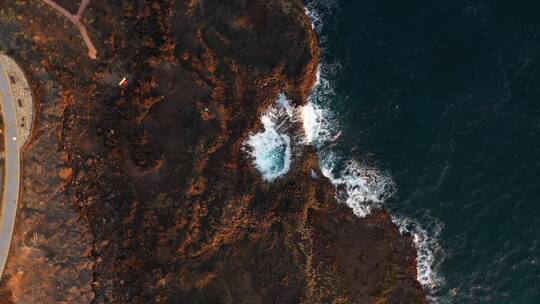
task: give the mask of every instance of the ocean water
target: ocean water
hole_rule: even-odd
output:
[[[323,171],[342,192],[335,193],[341,201],[348,204],[359,217],[383,205],[389,208],[403,232],[413,233],[419,254],[418,278],[434,303],[540,303],[540,106],[540,1],[466,1],[308,0],[308,13],[314,22],[324,52],[319,80],[309,105],[298,111],[306,129],[305,142],[318,147]]]

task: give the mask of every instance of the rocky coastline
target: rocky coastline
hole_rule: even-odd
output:
[[[264,182],[241,147],[249,133],[261,129],[259,117],[283,91],[296,106],[305,103],[314,82],[320,51],[302,0],[250,1],[193,0],[189,1],[91,1],[85,14],[85,23],[98,51],[97,59],[90,59],[76,29],[39,1],[24,2],[0,0],[0,33],[12,38],[0,40],[0,48],[17,60],[25,70],[34,92],[38,109],[32,140],[25,150],[21,203],[12,250],[0,288],[0,296],[14,303],[394,303],[426,303],[425,295],[416,279],[416,254],[411,237],[401,235],[385,209],[364,218],[357,218],[347,206],[336,201],[332,184],[321,175],[315,152],[307,145],[286,176],[271,183]],[[118,87],[118,80],[127,77],[127,87]],[[312,170],[321,178],[312,178]]]

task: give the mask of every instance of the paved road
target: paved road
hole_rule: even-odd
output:
[[[18,140],[19,133],[15,102],[12,95],[10,81],[4,66],[0,63],[0,100],[4,124],[5,152],[5,174],[1,205],[0,230],[0,277],[3,272],[7,260],[16,217],[17,207],[19,195],[20,171],[20,150]]]

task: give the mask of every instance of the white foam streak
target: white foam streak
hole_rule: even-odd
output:
[[[320,36],[321,34],[324,23],[323,25],[324,14],[334,11],[338,9],[338,3],[334,0],[321,0],[317,1],[308,1],[305,7],[305,12],[307,16],[311,19],[312,27]]]
[[[332,146],[339,137],[340,133],[338,123],[328,105],[335,94],[333,87],[327,78],[329,74],[336,75],[340,68],[339,64],[323,64],[318,67],[315,84],[307,104],[300,109],[300,115],[304,131],[304,143],[318,148],[322,174],[329,179],[336,188],[336,196],[338,200],[347,204],[357,216],[363,217],[369,214],[376,208],[380,208],[387,199],[394,194],[396,187],[391,177],[368,165],[362,164],[355,160],[344,158],[337,153],[331,150]],[[402,233],[411,233],[417,252],[417,279],[428,292],[430,302],[439,302],[439,298],[433,296],[436,289],[444,284],[444,280],[436,271],[441,260],[442,252],[437,239],[441,229],[439,224],[430,234],[418,223],[409,219],[394,217],[392,219]],[[324,1],[309,1],[306,7],[306,13],[312,21],[312,27],[319,35],[319,43],[324,45],[326,38],[322,32],[324,15],[337,8],[335,2],[331,0]]]
[[[311,26],[313,30],[314,30],[318,33],[320,33],[321,24],[321,20],[316,10],[313,9],[308,5],[305,6],[305,11],[306,15],[310,18],[311,22]]]
[[[325,107],[325,104],[334,93],[329,82],[322,76],[322,66],[319,64],[316,75],[316,80],[306,105],[300,107],[299,112],[304,132],[304,144],[310,144],[318,148],[322,147],[325,144],[331,143],[336,138],[339,133],[339,125],[335,119],[332,111]]]
[[[276,111],[279,113],[280,111],[284,111],[290,120],[294,117],[295,113],[295,108],[290,104],[290,100],[287,98],[285,94],[281,93],[282,94],[279,94],[276,102],[278,106],[277,108],[272,108],[271,111]]]
[[[330,99],[335,96],[330,83],[324,76],[322,66],[318,66],[317,79],[307,104],[300,109],[300,116],[304,132],[304,143],[315,146],[319,152],[322,173],[332,182],[336,189],[336,198],[350,207],[357,216],[364,217],[368,215],[375,209],[381,207],[385,200],[393,194],[395,187],[390,175],[382,173],[374,167],[359,163],[355,160],[345,158],[330,149],[340,137],[339,125],[330,109],[325,106]]]
[[[364,217],[368,215],[375,209],[381,207],[383,203],[388,197],[392,196],[395,188],[394,183],[389,175],[383,174],[378,170],[369,166],[361,164],[355,160],[350,159],[345,161],[333,152],[329,152],[328,154],[321,158],[321,170],[324,176],[328,178],[336,188],[336,195],[337,199],[344,202],[353,210],[354,214],[360,217]]]
[[[330,127],[330,120],[329,115],[326,110],[315,104],[309,101],[307,104],[301,107],[300,112],[301,119],[305,137],[304,140],[306,144],[313,144],[316,146],[323,143],[328,142],[333,138],[333,131]]]
[[[438,302],[438,298],[432,295],[444,284],[444,278],[440,276],[437,270],[440,264],[441,258],[436,258],[442,254],[442,249],[439,244],[438,239],[442,229],[442,225],[437,223],[430,233],[417,222],[408,218],[392,215],[392,220],[399,229],[401,234],[411,234],[417,253],[417,279],[428,292],[428,295],[431,302]]]

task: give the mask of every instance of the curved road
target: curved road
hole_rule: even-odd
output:
[[[3,187],[0,211],[0,276],[2,275],[7,259],[15,223],[19,195],[20,171],[20,153],[21,149],[29,137],[29,133],[25,132],[31,125],[31,121],[32,117],[23,117],[27,114],[33,115],[32,110],[24,109],[28,103],[32,103],[27,81],[23,74],[14,61],[0,53],[0,104],[2,112],[4,124],[4,129],[5,155],[4,160],[5,174],[3,180]],[[29,123],[26,127],[25,120]],[[19,116],[23,116],[19,120]]]

